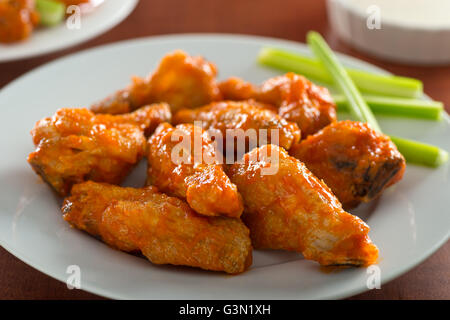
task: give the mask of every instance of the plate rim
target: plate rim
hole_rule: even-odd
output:
[[[18,54],[4,57],[2,58],[0,55],[0,64],[5,63],[24,60],[27,59],[44,56],[44,55],[54,53],[63,50],[71,48],[83,43],[91,40],[107,32],[115,27],[125,20],[134,10],[138,4],[139,0],[127,0],[127,5],[123,8],[125,8],[116,18],[111,20],[107,23],[83,37],[81,37],[72,42],[62,43],[56,44],[46,48],[31,50],[26,52],[24,51]],[[77,53],[83,51],[83,50],[77,51]],[[54,62],[60,58],[53,60]],[[104,4],[102,3],[100,6]]]

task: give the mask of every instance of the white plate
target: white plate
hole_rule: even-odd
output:
[[[133,10],[139,0],[106,0],[93,10],[86,14],[81,16],[81,25],[80,29],[69,29],[65,22],[50,28],[42,28],[36,29],[28,39],[22,42],[10,44],[0,44],[0,62],[4,62],[37,56],[66,48],[91,39],[109,30],[125,19]]]
[[[256,56],[263,45],[277,46],[307,53],[306,45],[281,40],[245,36],[211,35],[175,35],[134,40],[96,48],[58,60],[34,70],[4,88],[0,93],[0,136],[3,155],[0,159],[0,243],[15,256],[44,273],[65,282],[68,276],[66,272],[68,265],[78,265],[81,269],[81,289],[112,298],[163,299],[290,299],[317,298],[342,298],[367,290],[367,269],[355,268],[325,273],[317,263],[305,260],[296,253],[254,251],[254,264],[248,272],[234,276],[182,267],[152,265],[147,260],[114,250],[84,233],[70,228],[63,220],[59,209],[61,202],[33,172],[26,162],[26,157],[33,147],[29,132],[37,119],[54,114],[56,108],[86,106],[128,83],[131,75],[147,75],[167,52],[180,48],[194,55],[202,55],[217,64],[222,79],[234,75],[258,83],[279,73],[256,65]],[[436,169],[408,166],[404,179],[386,192],[378,202],[361,208],[356,212],[372,227],[370,236],[379,247],[381,255],[380,263],[381,279],[384,283],[405,272],[425,259],[448,239],[450,226],[449,201],[450,189],[448,164]],[[447,116],[441,123],[407,119],[379,118],[386,132],[431,143],[450,150],[450,120]],[[145,163],[141,163],[129,179],[128,184],[140,185],[145,181]],[[348,66],[378,72],[382,71],[355,59],[341,57]]]

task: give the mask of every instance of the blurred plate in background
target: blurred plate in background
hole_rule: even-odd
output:
[[[67,27],[65,22],[53,27],[41,28],[36,29],[29,38],[23,41],[10,44],[0,44],[0,62],[4,62],[9,61],[32,57],[60,50],[89,40],[109,30],[125,19],[133,10],[139,0],[104,0],[98,7],[86,14],[81,16],[81,28],[72,30]]]

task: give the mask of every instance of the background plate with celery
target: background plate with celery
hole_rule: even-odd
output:
[[[62,11],[60,6],[51,5],[51,1],[44,0],[39,2],[40,6],[36,9],[42,13],[41,21],[43,25],[37,27],[32,33],[29,38],[19,42],[13,42],[9,44],[0,43],[0,62],[4,62],[37,56],[70,47],[88,40],[105,32],[112,28],[126,18],[133,10],[137,4],[137,0],[107,0],[102,2],[91,11],[81,15],[81,24],[79,29],[71,29],[67,28],[65,21],[61,21],[61,17]]]
[[[277,299],[342,298],[367,290],[368,271],[363,268],[342,269],[325,272],[318,266],[293,253],[266,251],[255,251],[253,267],[243,275],[233,276],[178,267],[156,266],[143,259],[110,249],[98,241],[72,229],[60,218],[59,201],[33,173],[24,159],[33,147],[28,133],[35,121],[64,106],[77,107],[86,106],[111,92],[128,84],[131,75],[145,76],[167,52],[180,48],[193,55],[202,55],[217,64],[221,80],[235,75],[256,84],[284,72],[264,66],[256,61],[261,48],[274,47],[298,54],[313,56],[305,44],[267,38],[224,35],[177,35],[134,40],[88,50],[47,64],[23,76],[0,91],[1,118],[0,119],[1,150],[8,150],[8,156],[0,159],[0,244],[22,260],[43,272],[65,283],[68,265],[78,265],[82,272],[81,287],[85,290],[111,298],[186,299]],[[380,267],[382,284],[405,272],[426,258],[448,239],[450,227],[449,203],[450,181],[448,161],[435,168],[409,163],[403,180],[385,192],[380,200],[352,211],[371,225],[370,236],[380,249]],[[422,108],[429,103],[433,111],[426,117],[403,117],[375,113],[375,117],[384,133],[433,145],[443,150],[450,150],[450,119],[438,103],[418,101],[427,97],[415,95],[414,104]],[[355,59],[338,55],[339,60],[346,67],[378,74],[387,74],[380,69]],[[125,184],[137,186],[144,182],[145,163],[141,163]],[[383,110],[388,104],[367,99],[371,107],[378,103]],[[339,120],[352,116],[345,109],[339,113]],[[120,61],[122,68],[110,68]],[[59,75],[64,75],[65,82],[61,83]],[[47,85],[36,88],[36,82]],[[411,103],[410,97],[401,97]]]

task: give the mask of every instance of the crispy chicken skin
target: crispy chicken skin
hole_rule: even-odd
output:
[[[267,137],[266,142],[270,142],[272,137],[271,132],[272,128],[278,130],[279,145],[287,149],[300,140],[301,133],[297,125],[282,118],[275,113],[272,106],[266,105],[250,100],[246,101],[228,101],[214,102],[206,106],[192,110],[185,109],[175,113],[173,121],[175,124],[182,123],[192,123],[195,121],[201,121],[202,128],[209,131],[213,134],[216,131],[220,132],[224,140],[227,135],[227,130],[233,130],[240,129],[244,131],[251,129],[256,130],[254,139],[250,135],[249,138],[253,140],[249,144],[254,146],[259,145],[263,138]],[[268,134],[263,137],[259,136],[259,129],[266,129]]]
[[[224,99],[237,100],[255,99],[255,100],[274,105],[278,108],[278,114],[289,121],[297,123],[302,132],[302,136],[305,137],[318,131],[324,127],[336,121],[336,107],[327,89],[314,84],[302,76],[292,73],[287,74],[269,79],[258,87],[253,85],[238,78],[231,78],[218,84]]]
[[[92,105],[90,108],[94,113],[106,113],[115,115],[118,114],[129,113],[139,108],[144,105],[152,103],[150,78],[142,78],[135,76],[132,79],[132,83],[125,88],[117,91],[103,100]]]
[[[303,163],[287,154],[285,150],[274,145],[267,145],[256,149],[245,155],[243,164],[236,163],[229,168],[229,177],[237,186],[244,199],[245,209],[242,219],[249,228],[253,246],[257,249],[280,249],[301,252],[305,258],[317,261],[322,265],[347,265],[364,266],[372,264],[377,260],[378,250],[368,237],[369,228],[361,219],[344,211],[340,203],[327,186],[310,172]],[[272,166],[277,169],[275,174],[268,174],[261,171]],[[278,155],[278,168],[275,160],[269,160]]]
[[[29,155],[28,161],[32,167],[59,195],[64,196],[68,194],[73,184],[89,180],[119,184],[131,169],[145,155],[146,141],[144,132],[164,121],[170,116],[167,105],[162,104],[145,107],[134,113],[121,116],[97,115],[86,109],[60,109],[51,117],[38,121],[31,132],[36,150]]]
[[[221,155],[216,154],[215,146],[208,134],[202,129],[191,124],[181,124],[173,128],[168,122],[160,125],[149,140],[148,147],[148,184],[156,186],[163,192],[186,199],[191,208],[202,215],[215,216],[222,215],[232,217],[239,217],[243,210],[243,201],[235,185],[231,183],[223,169]],[[179,160],[173,157],[180,156]]]
[[[137,126],[144,131],[145,135],[148,136],[152,134],[155,130],[159,124],[166,122],[170,122],[172,118],[170,107],[167,103],[157,103],[149,105],[140,108],[130,113],[122,114],[118,115],[100,114],[95,116],[102,121],[108,121],[112,123],[126,123],[133,124]]]
[[[224,81],[219,82],[218,86],[221,93],[224,99],[237,101],[244,100],[255,99],[257,96],[259,88],[251,83],[245,81],[237,77],[231,77]]]
[[[324,180],[346,209],[353,208],[361,202],[367,202],[379,196],[384,189],[397,182],[402,178],[405,168],[405,160],[388,136],[378,133],[365,123],[350,121],[340,121],[329,126],[304,140],[289,151],[292,155],[299,159],[320,179]]]
[[[193,57],[180,50],[178,50],[165,56],[155,72],[146,78],[134,77],[132,84],[108,97],[102,101],[92,106],[91,110],[97,113],[103,113],[118,114],[132,111],[146,104],[157,102],[167,102],[174,112],[182,108],[195,108],[217,100],[221,100],[221,94],[215,79],[217,70],[214,64],[205,60],[201,57]]]
[[[66,198],[62,207],[64,219],[74,227],[85,231],[95,236],[100,236],[103,241],[115,249],[130,252],[139,251],[152,262],[156,264],[170,264],[197,267],[208,270],[223,271],[232,274],[244,272],[252,263],[252,248],[248,230],[241,220],[224,217],[209,217],[198,215],[182,200],[159,193],[156,187],[149,187],[138,189],[122,187],[88,181],[74,186],[70,197]]]
[[[212,63],[205,60],[201,57],[191,57],[184,52],[179,50],[166,56],[162,61],[159,67],[153,75],[151,79],[153,99],[157,101],[168,102],[174,112],[182,108],[195,108],[217,100],[221,99],[220,92],[215,79],[217,72],[216,66]]]

